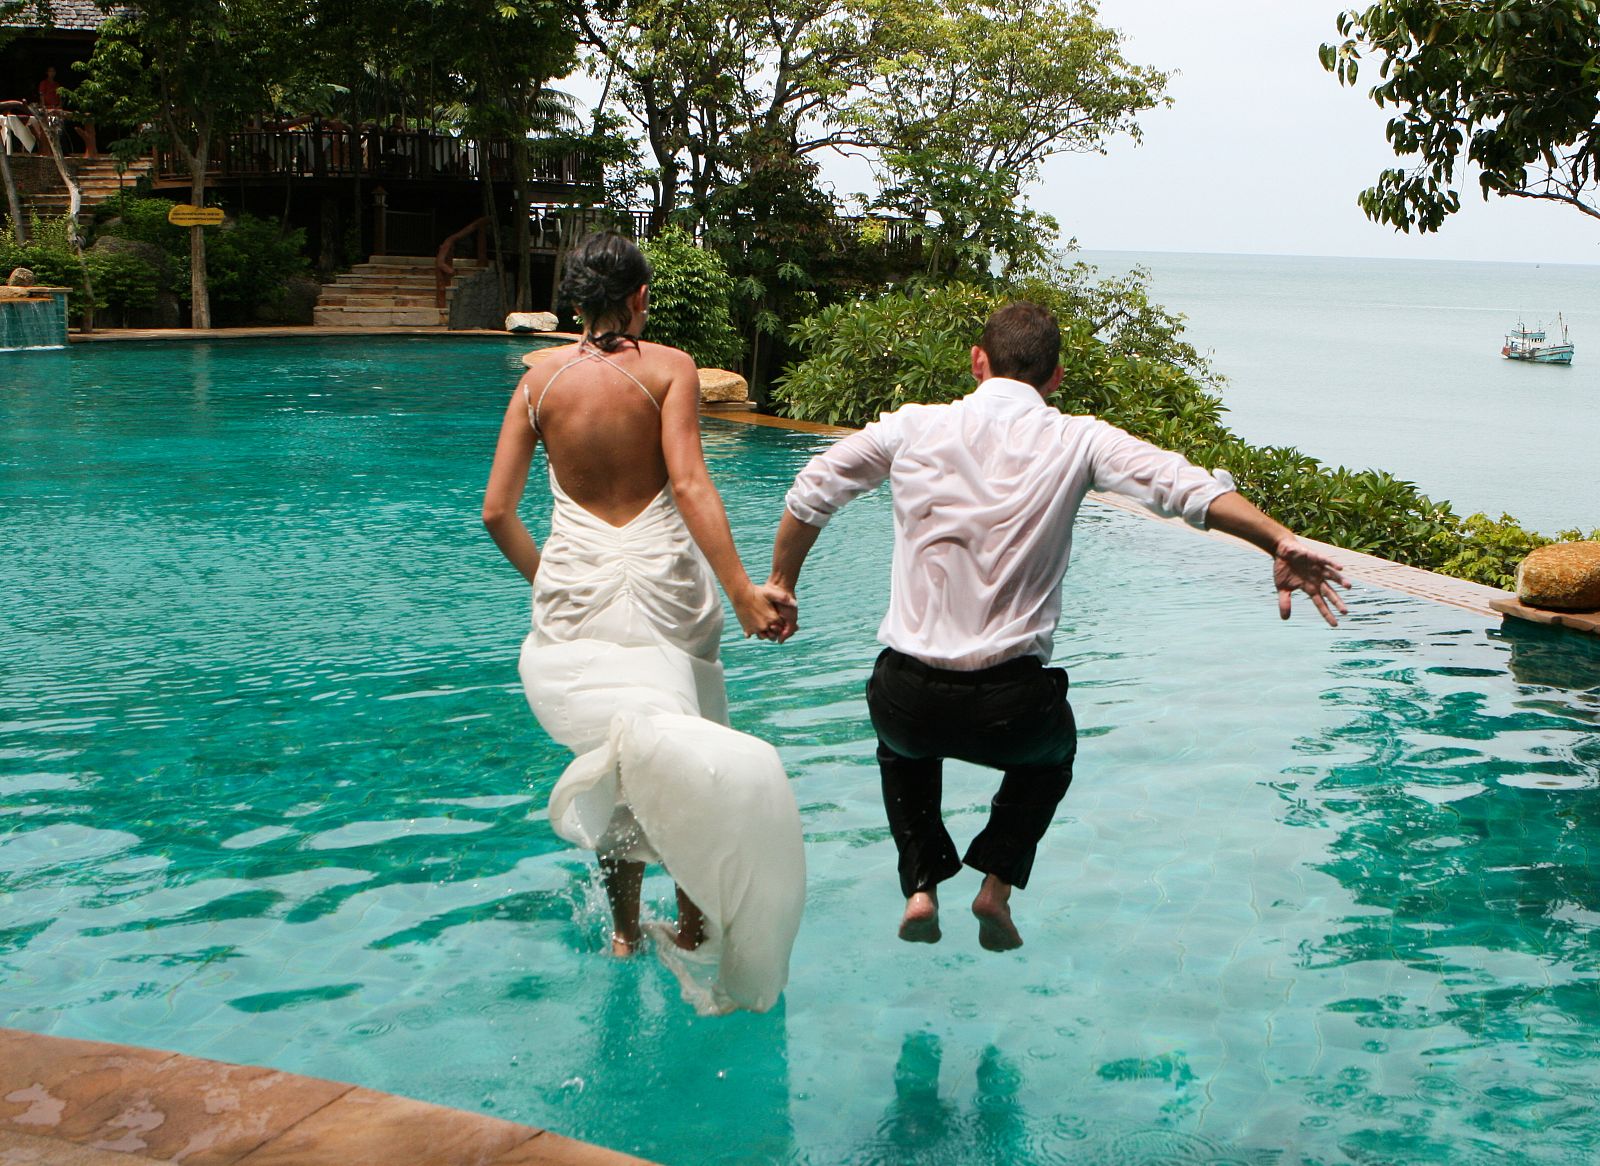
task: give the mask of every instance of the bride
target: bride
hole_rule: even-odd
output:
[[[632,241],[610,233],[584,238],[569,256],[560,294],[582,314],[582,341],[531,356],[504,417],[483,504],[483,522],[502,553],[533,586],[533,624],[519,666],[530,705],[549,735],[579,754],[552,791],[549,813],[558,834],[597,852],[613,920],[611,952],[631,955],[641,943],[640,896],[645,862],[661,860],[677,883],[678,927],[659,929],[657,948],[701,1011],[770,1007],[782,988],[804,893],[799,817],[781,765],[771,746],[726,727],[726,696],[718,651],[723,613],[712,575],[727,595],[745,635],[781,641],[794,631],[792,595],[753,584],[737,555],[722,501],[707,471],[700,442],[698,370],[688,353],[640,339],[648,315],[650,264]],[[554,509],[543,552],[516,512],[540,441],[545,445]],[[717,981],[708,987],[694,976],[714,964]]]

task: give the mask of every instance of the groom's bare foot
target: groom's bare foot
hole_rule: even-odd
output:
[[[1013,922],[1008,902],[1012,887],[993,875],[986,875],[979,892],[972,905],[972,912],[979,922],[979,943],[984,949],[997,952],[1013,950],[1023,945],[1023,939]]]
[[[612,956],[618,958],[625,958],[636,954],[642,941],[642,936],[636,933],[631,939],[613,931],[610,938],[611,952]]]
[[[900,939],[907,942],[924,943],[936,943],[941,939],[936,896],[932,891],[915,893],[909,897],[898,933]]]

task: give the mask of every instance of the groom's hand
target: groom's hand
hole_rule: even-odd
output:
[[[780,618],[762,634],[762,638],[782,643],[792,636],[798,629],[798,602],[792,591],[785,587],[769,582],[759,588],[777,610]]]
[[[1309,596],[1314,607],[1330,626],[1337,626],[1337,614],[1348,614],[1348,608],[1334,587],[1349,589],[1350,585],[1339,564],[1290,534],[1280,540],[1274,552],[1274,575],[1280,618],[1290,618],[1291,598],[1297,590]]]

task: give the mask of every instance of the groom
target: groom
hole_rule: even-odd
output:
[[[1064,415],[1046,402],[1061,381],[1059,328],[1054,315],[1038,305],[1014,302],[993,313],[970,357],[977,390],[950,405],[906,405],[815,456],[794,480],[776,538],[771,583],[793,594],[801,567],[823,526],[844,503],[890,479],[895,521],[890,605],[877,637],[885,645],[866,688],[886,809],[899,854],[899,878],[907,903],[898,933],[904,941],[933,943],[940,938],[936,884],[959,872],[962,862],[940,816],[942,761],[952,757],[1003,771],[987,825],[972,842],[963,861],[985,875],[972,907],[983,948],[1003,952],[1023,944],[1008,904],[1013,889],[1026,888],[1037,846],[1071,780],[1076,734],[1064,670],[1048,668],[1075,518],[1088,490],[1111,490],[1134,498],[1160,514],[1238,536],[1272,555],[1280,616],[1289,617],[1291,593],[1301,589],[1331,626],[1346,609],[1332,585],[1348,586],[1337,565],[1239,496],[1225,471],[1213,474],[1093,417]]]

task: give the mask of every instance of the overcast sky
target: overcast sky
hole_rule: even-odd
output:
[[[1178,71],[1170,86],[1174,106],[1145,114],[1143,144],[1117,143],[1108,156],[1069,156],[1053,159],[1033,200],[1087,249],[1195,251],[1600,263],[1600,223],[1569,208],[1522,199],[1481,199],[1475,181],[1462,192],[1463,209],[1433,235],[1402,234],[1366,219],[1354,200],[1384,167],[1398,164],[1383,135],[1387,116],[1366,95],[1367,81],[1355,89],[1342,88],[1317,60],[1318,45],[1336,41],[1335,15],[1354,4],[1312,0],[1209,0],[1197,4],[1161,0],[1101,0],[1101,19],[1127,34],[1124,54],[1130,61]]]

